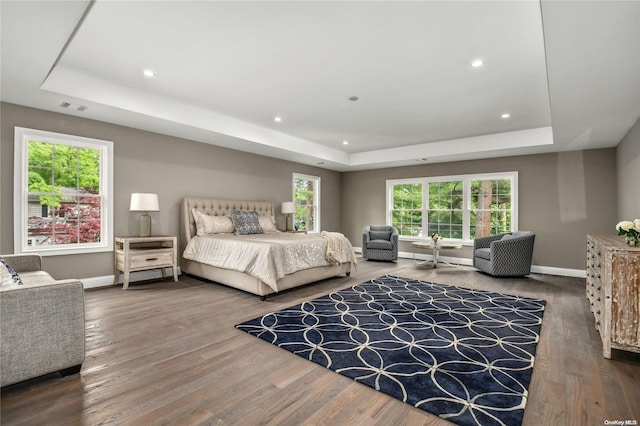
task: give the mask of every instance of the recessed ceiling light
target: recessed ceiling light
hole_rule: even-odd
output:
[[[278,122],[282,122],[282,118],[280,116],[276,116],[275,118],[274,116],[274,121],[280,123]]]
[[[510,114],[508,113],[503,113],[501,116],[501,118],[505,119],[510,118]]]
[[[341,143],[344,145],[348,145],[349,143],[349,141],[345,140]]]
[[[352,96],[348,98],[348,100],[353,101],[358,101],[359,99],[359,97],[357,96]]]
[[[147,69],[148,70],[144,70],[143,73],[146,77],[153,77],[155,76],[155,72],[153,70]]]
[[[472,61],[471,66],[474,68],[478,68],[483,66],[484,62],[484,61],[480,59],[475,59],[477,60]]]

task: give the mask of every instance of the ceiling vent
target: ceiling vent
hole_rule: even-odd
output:
[[[75,104],[68,102],[62,102],[60,105],[62,108],[74,110],[80,112],[86,111],[88,107],[84,105]]]

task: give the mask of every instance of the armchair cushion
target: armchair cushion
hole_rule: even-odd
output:
[[[490,248],[480,248],[482,249],[477,249],[475,252],[475,256],[483,259],[490,260],[491,258]]]
[[[391,231],[373,231],[373,230],[369,232],[369,236],[371,240],[385,240],[389,241],[391,236]]]
[[[393,249],[393,245],[391,241],[387,240],[372,240],[367,243],[366,249],[370,249],[387,250],[391,250]]]

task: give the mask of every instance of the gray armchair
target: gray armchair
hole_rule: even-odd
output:
[[[486,237],[476,238],[474,241],[474,247],[473,266],[478,269],[494,276],[522,276],[530,274],[535,237],[534,233],[527,231],[516,232]]]
[[[399,233],[396,227],[380,225],[378,226],[372,225],[363,227],[362,238],[362,251],[363,259],[368,260],[373,260],[396,261],[398,257],[398,241]]]

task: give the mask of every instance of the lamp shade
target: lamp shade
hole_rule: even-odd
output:
[[[149,193],[132,193],[131,196],[130,207],[130,211],[159,211],[159,202],[157,194]]]
[[[283,202],[281,205],[281,211],[283,214],[287,214],[296,213],[296,203],[294,202]]]

